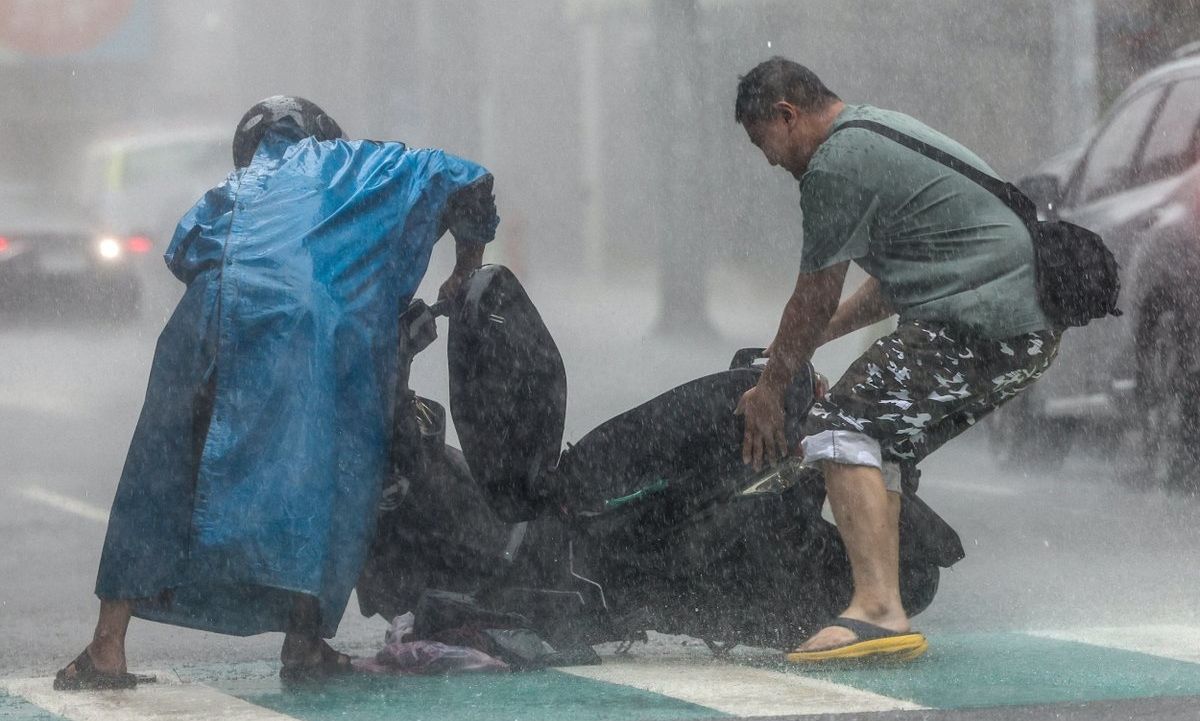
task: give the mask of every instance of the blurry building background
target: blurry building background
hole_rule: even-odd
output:
[[[1200,3],[1195,0],[1097,0],[1097,14],[1099,19],[1098,36],[1103,39],[1097,48],[1101,104],[1106,104],[1115,99],[1126,86],[1143,73],[1169,58],[1174,51],[1200,40]],[[1190,48],[1190,52],[1200,52],[1200,46]]]
[[[97,138],[184,126],[232,127],[245,109],[266,94],[302,94],[322,104],[351,135],[436,146],[480,160],[495,172],[503,222],[497,254],[528,272],[633,273],[656,267],[678,323],[702,322],[705,269],[720,265],[783,278],[793,273],[801,242],[796,183],[765,163],[732,120],[736,78],[764,58],[780,53],[811,66],[842,98],[906,111],[961,140],[1006,174],[1017,174],[1078,136],[1127,81],[1193,38],[1197,8],[1184,0],[933,0],[888,4],[867,0],[384,0],[210,0],[200,3],[128,0],[0,0],[0,180],[71,189],[82,149]]]

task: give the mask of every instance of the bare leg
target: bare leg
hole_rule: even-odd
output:
[[[319,633],[320,613],[318,604],[315,598],[297,593],[289,621],[289,629],[286,634],[281,652],[281,660],[285,665],[308,666],[318,665],[321,660],[321,648],[322,640]]]
[[[88,650],[97,669],[104,672],[122,673],[127,671],[125,644],[128,626],[131,619],[133,603],[127,600],[102,600],[98,620],[91,645]]]
[[[901,602],[899,590],[899,494],[886,492],[882,471],[876,468],[827,462],[822,464],[826,480],[828,497],[839,532],[847,549],[851,565],[854,590],[849,607],[840,615],[874,624],[899,632],[910,631],[910,624]],[[799,649],[803,651],[816,651],[843,645],[855,640],[854,632],[840,627],[827,627],[810,638]]]
[[[97,623],[92,640],[86,651],[97,671],[106,674],[121,674],[127,671],[125,648],[126,635],[132,612],[133,602],[126,600],[102,600]],[[76,671],[74,662],[63,669],[68,677],[74,677]]]

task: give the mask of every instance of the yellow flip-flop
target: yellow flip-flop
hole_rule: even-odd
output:
[[[850,629],[858,639],[842,646],[816,651],[794,651],[785,655],[788,662],[802,665],[840,662],[847,663],[866,663],[916,660],[928,650],[928,644],[923,634],[916,632],[899,633],[864,621],[842,617],[838,617],[828,625]]]

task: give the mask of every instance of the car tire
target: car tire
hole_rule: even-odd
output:
[[[1013,398],[992,414],[987,423],[989,450],[1000,467],[1042,472],[1051,472],[1060,469],[1070,452],[1076,433],[1075,425],[1071,420],[1045,417],[1037,412],[1036,391],[1030,389]]]
[[[1139,329],[1137,353],[1137,389],[1138,427],[1135,432],[1141,459],[1139,485],[1193,493],[1200,489],[1197,476],[1198,445],[1200,441],[1200,376],[1193,365],[1195,331],[1179,311],[1170,310],[1148,316]],[[1157,307],[1173,307],[1164,303]]]

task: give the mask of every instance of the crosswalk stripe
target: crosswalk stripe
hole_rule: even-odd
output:
[[[1028,635],[1055,640],[1070,641],[1097,646],[1120,649],[1170,659],[1200,664],[1200,627],[1180,625],[1140,625],[1138,626],[1081,628],[1060,630],[1030,631]]]
[[[25,498],[56,509],[65,512],[100,523],[107,523],[109,519],[109,513],[104,509],[73,497],[53,491],[35,486],[29,486],[17,491]]]
[[[927,660],[909,667],[853,670],[815,674],[763,666],[761,659],[720,660],[698,655],[607,656],[603,665],[556,669],[564,675],[599,685],[588,693],[597,701],[595,718],[604,717],[604,703],[630,703],[618,687],[656,695],[662,702],[691,704],[669,709],[678,718],[724,714],[768,717],[880,712],[1025,703],[1077,702],[1200,693],[1200,627],[1181,625],[1146,625],[940,636]],[[254,721],[294,721],[298,718],[378,718],[379,709],[425,709],[429,703],[447,703],[447,688],[426,679],[396,680],[394,689],[381,695],[381,680],[364,678],[331,692],[334,698],[281,695],[272,664],[258,664],[249,670],[226,667],[184,683],[172,672],[155,672],[160,681],[125,692],[54,692],[49,678],[0,678],[0,717],[7,717],[3,698],[24,702],[69,721],[191,721],[227,719]],[[461,678],[452,709],[478,711],[479,698],[494,693],[509,701],[530,691],[528,680],[543,703],[547,689],[576,687],[554,683],[552,675]],[[562,707],[567,718],[587,718],[572,706],[573,695]],[[396,706],[401,697],[412,708]],[[230,687],[228,678],[240,679]]]
[[[77,415],[81,407],[87,407],[80,400],[78,394],[66,393],[53,394],[46,391],[43,384],[35,384],[31,382],[28,387],[10,385],[5,388],[5,398],[0,404],[0,410],[5,415],[16,417],[30,412],[61,416]]]
[[[216,719],[236,719],[240,721],[297,721],[294,717],[284,715],[231,696],[200,683],[183,683],[173,672],[156,670],[157,683],[141,684],[135,691],[59,692],[52,689],[52,678],[0,678],[0,688],[12,695],[21,697],[51,713],[71,721],[208,721]]]
[[[802,675],[716,662],[685,662],[657,659],[653,661],[616,657],[605,659],[603,665],[561,668],[561,671],[585,678],[632,687],[695,704],[717,711],[742,716],[773,716],[923,709],[917,704]]]

